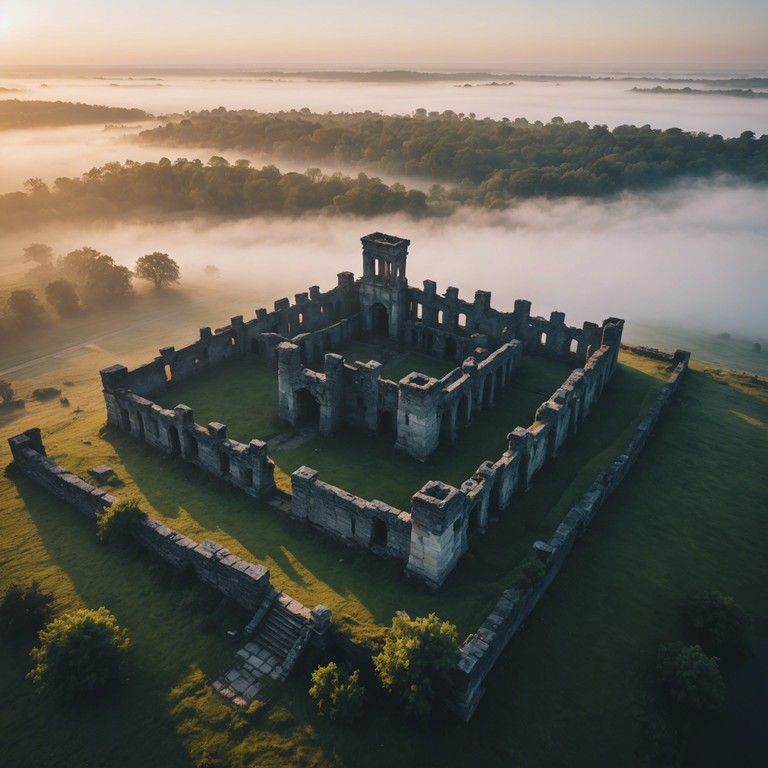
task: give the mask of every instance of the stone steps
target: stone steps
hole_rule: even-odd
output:
[[[287,610],[280,602],[276,600],[259,626],[254,639],[260,644],[269,649],[277,658],[284,659],[289,654],[307,623],[305,619]]]

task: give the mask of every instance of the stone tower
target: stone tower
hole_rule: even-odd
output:
[[[384,336],[393,341],[401,340],[407,316],[407,293],[406,262],[410,240],[376,232],[361,238],[363,249],[363,275],[360,282],[360,306],[364,333],[376,336]]]

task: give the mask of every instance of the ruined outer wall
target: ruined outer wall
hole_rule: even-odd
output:
[[[359,285],[351,272],[340,272],[337,277],[337,286],[325,292],[321,292],[318,286],[313,286],[306,292],[296,294],[294,305],[287,297],[275,301],[274,310],[270,312],[262,308],[256,310],[254,319],[244,321],[242,316],[232,318],[232,331],[235,341],[235,346],[239,353],[251,352],[274,364],[276,360],[275,350],[279,343],[291,340],[300,345],[306,363],[327,351],[328,347],[339,343],[358,330],[360,322],[357,316],[360,310]]]
[[[269,586],[270,574],[266,567],[245,561],[209,540],[200,544],[169,528],[157,520],[147,517],[137,531],[137,539],[151,551],[176,568],[192,566],[200,579],[218,590],[221,594],[234,600],[248,610],[255,610],[262,600]],[[46,456],[38,428],[8,439],[15,465],[34,481],[91,519],[95,519],[118,500],[68,471]]]
[[[295,518],[308,521],[328,534],[346,543],[359,545],[368,548],[382,545],[387,554],[404,562],[408,562],[411,536],[411,515],[377,500],[369,501],[319,480],[317,471],[303,465],[291,475],[292,487],[291,515]]]
[[[473,303],[460,299],[458,288],[448,287],[444,296],[437,295],[436,282],[425,279],[422,289],[410,287],[407,294],[408,318],[406,325],[406,342],[420,349],[437,355],[454,354],[457,361],[466,358],[475,346],[495,346],[514,339],[520,340],[528,350],[541,349],[554,356],[563,357],[573,351],[578,361],[585,361],[604,341],[605,327],[620,325],[624,322],[613,317],[605,320],[601,326],[586,321],[581,328],[566,326],[563,312],[551,312],[549,319],[530,316],[531,304],[528,300],[515,300],[513,312],[502,312],[491,307],[491,293],[487,291],[476,291]]]
[[[512,638],[558,574],[573,546],[576,537],[584,531],[607,499],[616,489],[634,464],[663,412],[670,404],[682,381],[688,365],[689,353],[679,351],[675,356],[673,373],[642,421],[624,450],[595,480],[593,484],[565,516],[562,522],[547,542],[535,542],[531,555],[546,564],[546,574],[543,580],[526,588],[512,588],[505,590],[493,610],[476,632],[468,637],[461,646],[459,658],[454,674],[453,694],[448,703],[449,708],[464,720],[469,720],[474,712],[483,693],[482,684]]]
[[[79,510],[93,520],[107,508],[118,501],[115,497],[91,485],[78,476],[68,471],[46,456],[39,428],[33,428],[8,440],[15,465],[38,484]]]
[[[213,422],[205,427],[195,424],[192,409],[180,404],[172,412],[128,390],[114,389],[112,375],[120,382],[122,366],[114,366],[102,372],[104,395],[109,423],[117,426],[150,445],[172,455],[176,455],[256,497],[266,497],[274,491],[274,463],[267,457],[267,443],[254,439],[247,445],[226,437],[226,425]]]

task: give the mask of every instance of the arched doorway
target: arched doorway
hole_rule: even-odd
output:
[[[306,426],[314,428],[319,428],[320,414],[320,404],[311,393],[308,389],[301,388],[294,393],[294,413],[295,415],[294,426]]]
[[[389,319],[386,307],[382,304],[377,302],[371,308],[371,331],[373,336],[388,336],[389,330]]]
[[[452,360],[455,360],[457,355],[457,348],[456,341],[452,338],[447,338],[445,345],[445,357]]]

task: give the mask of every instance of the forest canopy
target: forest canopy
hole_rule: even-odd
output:
[[[28,191],[0,195],[0,227],[10,230],[53,221],[87,221],[124,220],[161,215],[176,216],[203,214],[230,217],[243,217],[259,215],[297,215],[319,211],[368,215],[402,211],[417,216],[427,213],[427,196],[419,190],[408,190],[401,184],[386,185],[379,178],[371,178],[362,173],[353,178],[339,174],[324,175],[317,169],[310,169],[305,173],[281,173],[274,165],[255,170],[246,159],[232,164],[220,157],[212,157],[208,163],[180,158],[173,162],[165,158],[156,163],[114,162],[92,169],[78,178],[58,178],[51,189],[39,179],[30,179],[25,185]]]
[[[7,130],[31,128],[59,127],[71,125],[101,123],[112,121],[137,121],[152,118],[150,114],[139,109],[95,105],[57,101],[42,101],[10,99],[1,99],[0,104],[0,130]]]
[[[232,163],[217,155],[207,161],[163,158],[156,162],[111,162],[74,178],[58,177],[51,188],[38,177],[25,182],[25,191],[0,195],[0,226],[11,230],[53,221],[116,221],[161,216],[182,217],[207,215],[230,217],[291,216],[315,213],[369,216],[400,212],[416,217],[451,214],[460,205],[500,210],[526,198],[575,196],[604,199],[625,192],[650,192],[676,181],[729,176],[754,183],[768,183],[768,137],[746,131],[737,138],[624,125],[613,129],[553,118],[549,123],[483,119],[447,111],[440,114],[419,109],[411,116],[383,116],[372,112],[317,115],[305,110],[267,114],[219,109],[195,114],[140,134],[140,141],[167,146],[211,146],[223,149],[252,152],[312,165],[324,163],[384,171],[425,189],[408,189],[402,182],[388,183],[362,172],[354,175],[326,174],[315,166],[302,173],[282,173],[274,164],[255,169],[245,158]]]
[[[610,130],[605,126],[553,118],[549,123],[529,122],[526,118],[491,120],[445,111],[441,113],[416,110],[413,116],[385,116],[371,112],[318,115],[305,110],[264,114],[249,110],[231,111],[222,108],[188,115],[185,119],[141,132],[137,139],[143,143],[258,152],[270,158],[321,164],[330,162],[378,170],[392,174],[464,185],[472,190],[471,203],[492,208],[512,199],[536,196],[568,196],[605,197],[624,191],[655,189],[683,177],[705,178],[727,173],[755,182],[768,182],[768,135],[757,139],[751,131],[729,140],[717,135],[623,125]]]

